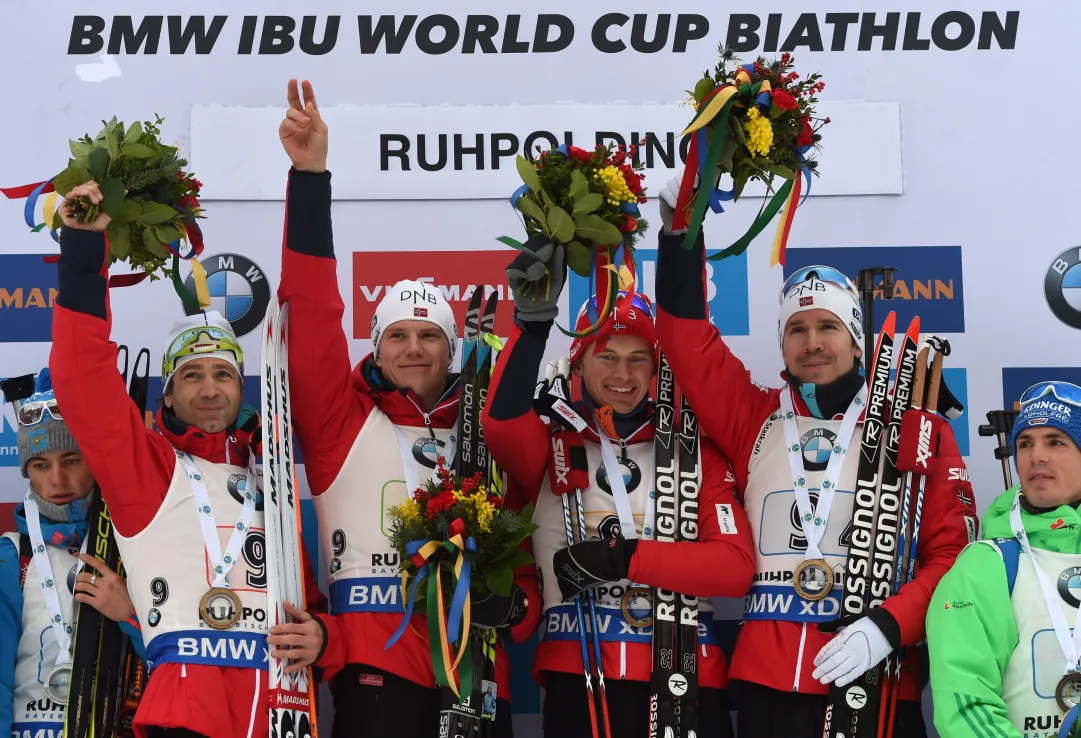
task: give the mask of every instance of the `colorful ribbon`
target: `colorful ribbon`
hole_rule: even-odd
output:
[[[206,271],[197,258],[205,248],[201,232],[194,218],[188,222],[180,222],[181,238],[163,246],[173,254],[172,279],[174,289],[188,311],[195,312],[210,306],[209,292],[206,281]],[[51,224],[57,204],[58,197],[51,178],[45,181],[9,188],[0,188],[0,192],[9,199],[26,199],[24,210],[24,220],[32,232],[39,232]],[[129,274],[109,276],[109,287],[125,287],[140,283],[149,276],[145,271]],[[179,259],[192,261],[192,271],[196,292],[193,297],[179,277]],[[190,207],[195,215],[201,210],[198,201],[193,195],[187,195],[181,200],[179,209]],[[42,195],[46,195],[42,205],[42,223],[35,223],[35,213],[38,200]],[[43,257],[44,263],[56,263],[59,258],[56,254]],[[49,235],[59,244],[58,229],[49,227]],[[181,252],[180,241],[185,241],[190,245],[185,254]],[[107,251],[109,245],[106,235]]]
[[[398,641],[408,627],[415,606],[417,586],[422,579],[428,578],[426,595],[429,645],[432,662],[438,684],[449,688],[460,698],[459,688],[453,675],[457,668],[462,685],[472,683],[472,662],[467,648],[471,621],[470,583],[471,579],[471,555],[477,550],[474,538],[465,535],[465,523],[459,517],[450,526],[451,537],[447,541],[419,540],[408,542],[406,549],[418,570],[411,585],[407,584],[411,575],[403,569],[401,586],[406,610],[398,628],[385,645],[387,650]],[[454,556],[453,573],[455,580],[449,611],[445,610],[442,581],[442,560],[444,556]],[[456,655],[452,661],[451,642],[460,644]],[[429,576],[434,566],[435,576]],[[409,595],[404,597],[408,586]]]
[[[716,87],[703,98],[692,121],[680,136],[691,134],[687,165],[681,183],[673,220],[673,230],[686,230],[683,247],[690,250],[697,239],[708,206],[714,213],[724,213],[722,202],[735,200],[735,188],[724,192],[712,184],[713,173],[717,171],[726,139],[732,125],[731,116],[734,109],[755,105],[767,113],[772,103],[772,92],[768,79],[753,84],[754,64],[746,64],[738,70],[733,83]],[[784,264],[787,243],[796,209],[800,203],[801,179],[808,181],[803,196],[804,201],[810,189],[810,171],[803,156],[810,147],[800,147],[798,152],[802,166],[794,178],[785,182],[769,201],[744,235],[727,248],[711,256],[708,260],[718,260],[742,253],[778,212],[784,211],[775,232],[770,265]],[[689,206],[695,191],[694,184],[696,175],[702,189],[692,211]],[[767,184],[772,186],[772,176]]]

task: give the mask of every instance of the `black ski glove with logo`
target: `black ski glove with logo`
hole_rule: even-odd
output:
[[[556,551],[553,562],[561,593],[564,601],[571,601],[585,590],[606,583],[626,579],[631,561],[637,546],[637,539],[627,539],[617,537],[609,539],[593,539],[577,543],[563,549]]]
[[[479,628],[490,629],[509,627],[513,627],[519,624],[525,619],[528,606],[528,600],[525,590],[516,584],[512,583],[510,597],[502,597],[489,591],[476,598],[471,598],[471,620],[473,625]]]

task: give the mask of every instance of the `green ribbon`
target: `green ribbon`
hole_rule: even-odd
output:
[[[743,236],[727,248],[707,258],[707,260],[716,261],[743,253],[754,239],[769,224],[785,202],[793,185],[793,180],[786,180]]]

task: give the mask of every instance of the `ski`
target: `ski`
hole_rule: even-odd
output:
[[[679,695],[677,703],[677,735],[689,738],[698,734],[698,689],[697,666],[698,632],[698,597],[679,594],[677,614],[678,630],[676,667],[682,679],[681,685],[679,677],[669,683],[671,691]],[[678,523],[677,540],[687,542],[698,541],[698,505],[700,485],[700,441],[697,419],[686,396],[681,394],[679,444],[679,479],[677,499]]]
[[[483,298],[483,288],[478,286],[474,290],[467,307],[464,324],[460,386],[457,453],[454,460],[455,474],[461,477],[469,477],[479,470],[476,450],[479,415],[477,408],[477,392],[476,379],[479,357],[479,339],[481,306]]]
[[[680,695],[673,690],[672,685],[680,682],[676,660],[678,651],[676,617],[678,594],[659,588],[653,588],[652,661],[650,716],[650,737],[657,738],[676,735],[679,728],[677,721],[677,701]],[[654,447],[655,461],[655,540],[673,542],[677,540],[678,529],[677,488],[677,453],[675,433],[675,382],[671,367],[662,352],[658,360],[658,387],[656,403]]]
[[[485,406],[490,383],[493,360],[492,346],[487,342],[486,337],[494,334],[496,314],[499,298],[497,292],[493,292],[489,297],[480,318],[476,350],[478,357],[475,375],[476,415],[479,420]],[[487,488],[490,486],[492,476],[491,459],[484,441],[483,424],[478,421],[476,425],[477,435],[477,469],[482,475],[481,484]]]
[[[865,608],[870,609],[881,605],[891,593],[895,577],[903,480],[898,464],[902,415],[912,406],[920,327],[919,316],[912,319],[901,343],[885,435],[882,470],[875,510],[875,524],[867,594]],[[863,705],[853,707],[857,735],[868,735],[868,729],[858,729],[859,724],[880,730],[886,713],[881,708],[886,682],[890,679],[891,657],[887,658],[883,663],[874,665],[854,683],[862,687],[867,697]]]
[[[872,547],[882,443],[884,435],[890,374],[892,365],[896,315],[891,311],[887,316],[879,335],[876,351],[868,377],[870,391],[865,411],[854,505],[851,525],[852,535],[844,571],[842,599],[840,617],[859,616],[866,611],[865,603],[870,583]],[[855,717],[866,702],[866,691],[858,683],[844,687],[830,686],[822,736],[826,738],[850,738],[855,735]]]
[[[255,560],[263,553],[270,626],[291,622],[284,608],[286,601],[301,611],[306,608],[300,545],[301,521],[292,450],[292,435],[289,402],[288,345],[288,303],[279,306],[273,299],[267,311],[262,347],[264,392],[263,422],[264,482],[270,494],[264,494],[264,530],[262,552],[253,551]],[[285,673],[286,660],[271,658],[269,672],[269,735],[273,738],[314,738],[317,734],[313,678],[309,667],[290,674]],[[245,542],[245,550],[260,548],[257,539],[250,537],[251,543]]]

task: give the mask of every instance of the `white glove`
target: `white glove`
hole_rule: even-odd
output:
[[[684,171],[680,169],[675,178],[669,180],[662,189],[658,192],[659,202],[659,206],[663,227],[666,233],[684,233],[685,229],[674,232],[672,230],[672,226],[675,208],[677,204],[679,192]]]
[[[823,684],[833,683],[839,687],[844,687],[854,681],[872,667],[876,665],[894,650],[881,630],[870,618],[865,616],[843,629],[825,646],[820,650],[814,660],[815,669],[812,676]]]

